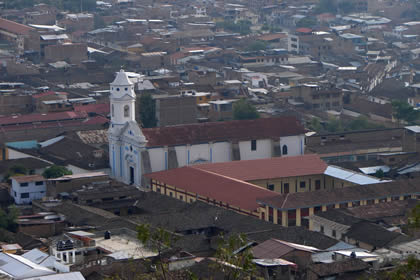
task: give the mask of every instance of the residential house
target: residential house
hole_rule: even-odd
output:
[[[318,110],[332,110],[341,111],[343,104],[343,95],[342,91],[331,84],[323,85],[325,84],[303,84],[291,88],[291,93],[293,97],[296,102],[303,102],[305,107],[309,109]]]
[[[23,55],[25,51],[29,51],[40,52],[40,38],[38,33],[35,28],[15,22],[2,18],[0,18],[0,37],[8,41],[13,43],[15,50],[18,55]]]
[[[15,201],[16,204],[30,204],[33,200],[40,199],[46,196],[46,182],[45,178],[39,175],[29,175],[25,176],[19,176],[11,177],[12,186],[10,192],[11,190],[11,195]]]

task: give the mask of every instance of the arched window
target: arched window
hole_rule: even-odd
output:
[[[129,117],[129,107],[130,106],[126,105],[124,107],[124,117]]]
[[[287,155],[288,153],[288,149],[287,145],[283,145],[282,150],[282,155]]]
[[[114,104],[112,104],[111,107],[111,116],[114,117]]]

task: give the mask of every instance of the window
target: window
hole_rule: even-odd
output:
[[[274,191],[274,184],[268,184],[267,187],[268,190]]]
[[[287,145],[283,145],[282,149],[282,153],[283,155],[287,155],[288,153],[288,149]]]
[[[179,197],[180,200],[183,200],[183,196],[181,194]]]
[[[193,203],[194,201],[191,197],[189,200],[190,203]]]
[[[42,181],[38,181],[34,183],[36,184],[35,185],[39,186],[44,184],[44,182]]]
[[[332,236],[335,237],[336,237],[336,230],[332,230]]]
[[[129,117],[129,107],[130,106],[126,105],[124,107],[124,117]]]
[[[21,193],[21,198],[29,198],[29,193]]]
[[[301,181],[300,184],[300,188],[305,188],[306,186],[306,182],[305,181]]]
[[[20,186],[23,187],[27,187],[28,185],[28,183],[26,182],[24,183],[20,183]]]
[[[257,147],[257,141],[255,140],[251,140],[251,151],[256,151]]]
[[[286,194],[289,193],[289,183],[285,183],[283,186],[284,190],[283,188],[283,192]]]
[[[321,225],[320,228],[320,232],[323,233],[324,233],[324,226]]]
[[[321,188],[321,181],[320,180],[316,180],[315,183],[315,188],[316,190],[320,190]]]

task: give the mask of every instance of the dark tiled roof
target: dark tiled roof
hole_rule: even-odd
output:
[[[250,211],[254,211],[258,209],[257,198],[278,196],[276,193],[259,187],[246,182],[233,179],[202,170],[190,167],[183,167],[174,169],[146,174],[145,176],[149,178],[183,190],[189,192],[191,192],[218,202],[222,202],[226,204]]]
[[[312,246],[322,249],[329,248],[338,242],[318,232],[311,232],[304,228],[300,227],[291,227],[285,228],[279,225],[273,224],[250,216],[242,215],[232,211],[201,202],[195,202],[191,204],[187,204],[176,199],[152,192],[146,194],[138,200],[137,206],[144,212],[139,215],[129,217],[136,222],[148,223],[156,227],[161,227],[174,232],[184,232],[191,230],[206,228],[216,228],[221,230],[228,235],[232,234],[243,233],[252,241],[263,242],[271,238],[276,238],[290,242]]]
[[[350,226],[357,223],[361,221],[362,220],[355,217],[354,217],[348,213],[346,213],[345,209],[332,209],[325,212],[319,212],[315,215],[331,221],[335,222],[339,224],[346,225]]]
[[[362,219],[376,220],[384,218],[393,217],[402,217],[406,216],[407,212],[418,204],[418,200],[412,199],[407,200],[400,200],[383,203],[362,206],[351,208],[345,209],[348,213]]]
[[[108,152],[104,150],[101,150],[103,156],[99,157],[95,157],[93,152],[100,150],[91,146],[75,140],[65,137],[63,139],[55,143],[40,149],[32,150],[27,150],[27,152],[41,157],[53,162],[58,165],[62,165],[71,164],[84,169],[91,170],[95,170],[109,167],[108,166]]]
[[[8,171],[10,167],[17,166],[22,166],[29,170],[44,168],[51,165],[51,164],[48,163],[44,161],[31,157],[27,158],[17,159],[15,159],[0,161],[0,173],[4,173]]]
[[[282,243],[275,239],[270,239],[252,248],[252,251],[254,258],[261,259],[275,259],[280,258],[294,250],[296,250],[294,248]]]
[[[305,133],[304,127],[300,124],[296,118],[292,117],[281,117],[277,118],[264,118],[253,120],[232,121],[222,122],[214,122],[195,124],[182,125],[153,128],[141,129],[147,139],[149,147],[158,146],[169,146],[224,141],[234,141],[256,139],[276,138],[285,136],[300,135]]]
[[[345,273],[354,272],[365,270],[371,267],[367,263],[359,259],[347,259],[331,263],[327,263],[311,264],[308,269],[310,270],[320,277],[332,276],[333,275]]]
[[[355,240],[361,242],[368,244],[377,248],[382,248],[404,242],[407,242],[413,240],[410,237],[397,232],[389,231],[381,226],[370,222],[364,222],[364,221],[354,225],[349,229],[345,235],[347,237]]]
[[[233,178],[248,181],[263,179],[270,179],[295,176],[302,176],[319,174],[323,174],[328,165],[320,159],[318,155],[302,155],[304,156],[284,157],[278,157],[274,158],[253,160],[235,161],[221,163],[203,164],[193,166],[193,168],[204,170],[212,172]]]
[[[328,191],[306,192],[283,194],[278,195],[274,197],[259,199],[259,202],[264,205],[268,205],[278,209],[294,209],[325,205],[331,205],[337,203],[341,203],[364,200],[377,199],[412,194],[420,194],[420,179],[411,179],[409,180],[401,180],[385,183],[366,185],[354,186]]]

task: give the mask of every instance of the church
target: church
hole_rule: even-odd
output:
[[[203,163],[210,163],[269,158],[274,157],[304,155],[305,129],[295,117],[263,118],[252,120],[201,123],[152,128],[141,128],[135,119],[135,105],[136,97],[133,83],[125,71],[121,70],[117,74],[115,79],[110,85],[110,102],[111,120],[108,132],[109,146],[109,155],[112,177],[121,182],[138,186],[145,186],[144,174],[185,166]]]

